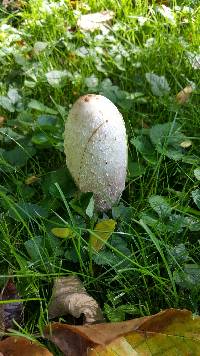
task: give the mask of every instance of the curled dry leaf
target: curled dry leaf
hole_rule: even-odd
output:
[[[82,14],[78,20],[77,24],[80,29],[86,31],[93,31],[99,29],[104,33],[108,32],[108,30],[105,24],[112,20],[114,16],[114,12],[112,11],[106,10],[108,11],[103,11],[101,12],[83,15]]]
[[[1,292],[0,297],[0,301],[6,301],[4,302],[11,300],[11,302],[9,303],[4,303],[0,304],[0,330],[4,330],[15,327],[14,326],[13,321],[14,320],[19,324],[22,322],[23,318],[23,303],[19,302],[16,301],[20,298],[15,285],[12,279],[10,278]]]
[[[118,323],[105,323],[93,325],[81,326],[75,326],[64,324],[54,323],[46,328],[45,332],[45,336],[56,344],[66,356],[97,356],[95,355],[104,356],[146,355],[144,356],[161,355],[165,356],[174,355],[199,355],[200,345],[200,317],[193,317],[191,312],[187,310],[168,309],[154,315]]]
[[[88,295],[81,281],[75,276],[71,276],[55,279],[53,287],[52,296],[49,306],[49,318],[53,318],[58,317],[64,315],[70,314],[76,318],[79,318],[84,313],[86,323],[92,323],[103,320],[102,312],[96,301],[92,297]]]
[[[11,336],[0,342],[0,356],[1,356],[1,352],[3,356],[52,356],[54,355],[41,345],[33,342],[23,337],[19,337]]]
[[[188,101],[191,94],[193,90],[192,86],[188,85],[190,86],[187,86],[176,95],[176,100],[178,104],[182,105],[186,103]]]

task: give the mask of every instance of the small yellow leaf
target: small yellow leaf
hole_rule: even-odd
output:
[[[98,252],[102,247],[103,247],[105,243],[109,238],[111,236],[115,229],[116,223],[116,221],[112,219],[106,219],[108,220],[104,220],[96,224],[96,225],[93,232],[91,232],[90,237],[90,241],[92,248]]]
[[[179,103],[177,104],[181,104],[181,105],[186,103],[188,100],[193,90],[192,86],[188,85],[190,86],[187,86],[176,95],[176,101]]]
[[[187,140],[182,142],[181,141],[180,146],[183,148],[189,148],[192,144],[191,140]]]
[[[39,178],[33,175],[33,176],[28,177],[25,181],[26,186],[27,185],[30,185],[36,182],[36,180],[37,182]]]
[[[52,228],[51,231],[56,237],[63,238],[72,238],[74,235],[73,231],[69,228]]]

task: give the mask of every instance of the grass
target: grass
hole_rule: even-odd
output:
[[[1,4],[0,60],[1,64],[0,105],[3,124],[0,130],[0,254],[1,288],[5,284],[6,276],[13,276],[22,297],[27,300],[25,304],[26,327],[22,332],[31,334],[41,332],[48,319],[47,305],[50,297],[53,280],[56,276],[65,276],[75,273],[80,277],[89,293],[99,302],[107,319],[112,321],[152,314],[164,308],[188,308],[199,315],[200,262],[199,233],[200,229],[199,150],[200,115],[199,108],[199,71],[188,55],[199,56],[199,35],[200,13],[197,1],[169,1],[170,15],[155,2],[141,1],[117,1],[57,2],[32,0],[17,9],[4,9]],[[65,167],[65,158],[63,152],[63,138],[64,122],[71,105],[79,96],[89,92],[101,93],[109,98],[117,105],[125,120],[129,142],[129,169],[125,191],[119,204],[105,215],[117,221],[117,228],[103,250],[94,256],[88,243],[89,232],[101,215],[89,219],[85,213],[86,196],[80,201],[76,200],[75,187]],[[76,27],[78,14],[111,9],[116,15],[106,37],[97,31],[93,33],[81,31]],[[68,225],[73,231],[75,239],[62,239],[54,236],[50,230],[54,227],[64,227]],[[175,95],[188,85],[195,87],[188,101],[183,106],[177,103]],[[53,70],[68,71],[53,86],[46,74]],[[179,145],[190,140],[193,144],[185,149]],[[27,178],[37,177],[32,184],[27,184]],[[156,73],[149,81],[147,73]],[[158,87],[159,78],[163,76],[162,85]],[[16,89],[15,94],[7,92],[12,88]]]

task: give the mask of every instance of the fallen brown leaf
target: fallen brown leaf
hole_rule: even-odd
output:
[[[192,86],[188,85],[190,86],[187,86],[176,95],[176,100],[178,104],[182,105],[186,103],[188,101],[191,94],[193,90]]]
[[[149,356],[153,355],[172,356],[180,355],[182,356],[193,355],[198,356],[200,348],[200,317],[193,317],[191,312],[187,310],[168,309],[154,315],[140,318],[124,322],[116,323],[106,323],[90,325],[78,326],[56,323],[49,325],[45,330],[45,336],[56,344],[66,356],[97,356],[129,356],[127,355]]]
[[[114,16],[114,12],[112,11],[106,10],[108,11],[103,11],[101,12],[83,15],[82,14],[78,20],[77,25],[81,30],[88,31],[92,31],[99,29],[104,33],[108,32],[108,30],[106,26],[107,23],[112,20]]]
[[[54,283],[51,300],[49,306],[49,317],[50,319],[64,315],[70,314],[76,318],[79,318],[83,313],[87,323],[92,323],[103,320],[102,313],[96,301],[92,297],[88,295],[81,281],[75,276],[66,277],[55,279]]]
[[[22,302],[17,302],[17,298],[18,300],[20,298],[15,285],[12,279],[10,278],[1,292],[0,297],[0,301],[6,301],[13,300],[11,301],[13,302],[0,304],[0,330],[5,330],[11,328],[15,327],[14,326],[13,320],[20,324],[23,320],[23,306]]]
[[[19,337],[11,336],[0,342],[0,351],[3,355],[4,356],[52,356],[54,355],[41,345],[33,342],[23,337]]]

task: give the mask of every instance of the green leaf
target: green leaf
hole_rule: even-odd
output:
[[[50,140],[47,134],[43,132],[41,132],[36,134],[32,137],[31,141],[35,144],[39,146],[45,146],[45,147],[49,145],[50,145]]]
[[[85,218],[87,214],[86,213],[87,208],[90,215],[92,213],[93,203],[91,199],[93,197],[93,193],[89,192],[86,193],[79,193],[79,195],[77,197],[70,201],[70,205],[73,209],[76,212]]]
[[[96,224],[96,225],[93,232],[90,233],[90,243],[93,249],[98,252],[105,244],[110,237],[114,231],[115,229],[116,223],[117,222],[112,219],[107,219],[109,220],[103,220]]]
[[[49,84],[53,87],[57,88],[61,87],[65,84],[64,79],[68,78],[72,79],[72,74],[66,70],[60,71],[62,70],[54,70],[46,73],[46,77]]]
[[[34,238],[29,240],[24,243],[24,245],[29,255],[33,262],[37,262],[43,260],[44,264],[45,262],[46,264],[47,254],[45,250],[45,240],[41,237],[34,237]]]
[[[171,89],[165,77],[163,76],[159,76],[153,73],[146,73],[145,75],[146,79],[148,82],[150,84],[152,93],[156,96],[158,96],[160,97],[165,95],[169,93]]]
[[[65,196],[65,197],[70,198],[74,195],[74,193],[77,189],[73,180],[67,168],[60,168],[60,169],[47,173],[47,174],[42,182],[42,188],[45,194],[47,195],[49,194],[56,198],[61,199],[60,194],[58,190],[55,185],[57,182],[61,189]]]
[[[86,209],[86,215],[90,218],[92,218],[94,213],[94,204],[95,206],[94,201],[93,195],[90,199],[89,203]]]
[[[197,180],[200,180],[200,168],[196,168],[194,171],[194,174]]]
[[[148,161],[148,162],[152,164],[156,164],[157,162],[157,155],[155,149],[151,143],[148,137],[142,135],[135,138],[131,139],[131,142],[135,147],[138,152],[140,152],[144,159]]]
[[[138,162],[135,162],[129,161],[128,166],[128,176],[131,178],[135,177],[139,177],[143,175],[144,174],[146,169],[143,165]]]
[[[6,151],[4,152],[3,157],[8,163],[16,167],[20,167],[24,166],[27,162],[29,158],[30,158],[36,153],[35,149],[31,146],[28,146],[25,148],[21,146],[18,146],[13,149],[8,151]]]
[[[39,101],[33,99],[29,102],[28,107],[28,108],[43,112],[44,113],[52,115],[56,115],[57,113],[58,112],[48,107]]]
[[[18,221],[25,220],[26,220],[41,218],[39,219],[44,218],[48,216],[48,212],[43,208],[40,206],[36,204],[22,202],[20,203],[13,203],[13,206],[8,209],[9,216]]]
[[[180,127],[175,123],[173,122],[169,122],[167,123],[154,125],[150,130],[150,138],[152,143],[156,146],[156,150],[160,153],[174,160],[179,160],[185,157],[185,153],[180,145],[186,138],[180,131]]]
[[[54,116],[44,115],[42,115],[38,117],[36,124],[42,129],[50,131],[55,131],[55,127],[57,120],[58,119]]]
[[[8,127],[2,128],[0,128],[0,142],[1,140],[4,141],[6,143],[13,143],[13,141],[18,141],[24,137],[24,136],[20,134]]]
[[[171,213],[172,208],[171,207],[167,202],[165,198],[161,196],[157,195],[153,196],[152,195],[149,199],[149,203],[151,207],[160,217],[165,218],[163,217],[168,217]]]
[[[54,227],[56,228],[52,228],[51,231],[56,237],[63,238],[72,238],[74,235],[74,233],[72,229],[68,228],[62,228]]]
[[[187,264],[183,267],[185,268],[181,271],[175,271],[174,274],[174,279],[175,281],[180,287],[188,289],[192,289],[196,288],[199,289],[200,287],[200,265],[196,264]]]
[[[2,108],[6,110],[6,111],[13,112],[15,111],[15,109],[13,105],[11,100],[8,97],[4,96],[0,96],[0,107],[4,107]]]
[[[199,209],[200,209],[200,189],[195,189],[197,190],[192,191],[192,197],[195,204],[196,204]]]

